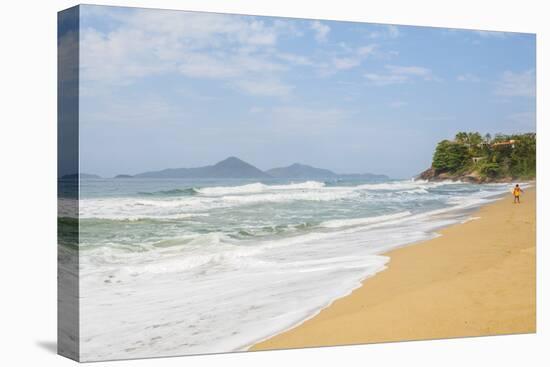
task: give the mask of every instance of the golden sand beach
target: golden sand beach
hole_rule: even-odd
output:
[[[514,204],[511,195],[481,208],[470,216],[472,220],[443,229],[437,238],[398,249],[386,254],[391,258],[387,269],[364,281],[363,285],[347,296],[337,300],[314,317],[294,328],[253,346],[250,350],[261,350],[384,342],[536,332],[536,188],[530,188],[523,194],[521,204]]]

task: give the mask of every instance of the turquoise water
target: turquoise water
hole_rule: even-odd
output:
[[[141,179],[100,179],[83,181],[80,190],[80,229],[81,350],[84,359],[125,358],[235,351],[299,323],[310,317],[335,299],[348,293],[360,284],[361,280],[384,269],[389,259],[381,254],[393,248],[434,237],[438,228],[466,220],[473,209],[496,198],[510,189],[506,184],[481,185],[446,182],[434,183],[407,180],[380,182],[352,181],[285,181]]]

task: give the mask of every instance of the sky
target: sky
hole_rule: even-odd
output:
[[[435,146],[439,140],[452,139],[457,131],[478,131],[482,134],[535,132],[536,35],[528,34],[345,22],[95,6],[84,5],[80,11],[80,171],[108,177],[167,168],[194,167],[213,164],[230,156],[236,156],[262,169],[285,166],[297,162],[344,173],[381,173],[397,178],[410,178],[429,167]]]

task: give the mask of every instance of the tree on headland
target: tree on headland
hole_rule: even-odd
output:
[[[477,155],[481,150],[481,146],[483,139],[481,135],[477,132],[458,132],[455,136],[454,142],[460,144],[465,145],[468,149],[469,153],[473,156]]]
[[[475,133],[468,133],[468,141],[471,146],[478,146],[482,143],[482,139],[481,135],[477,132],[473,132]]]
[[[504,179],[533,179],[536,174],[536,133],[506,135],[502,134],[495,134],[493,138],[489,133],[483,137],[477,132],[460,132],[455,135],[455,140],[444,140],[439,142],[436,147],[432,163],[432,168],[435,175],[445,174],[449,177],[464,175],[476,176],[483,180]]]
[[[433,164],[432,165],[435,170],[440,172],[442,171],[454,173],[464,166],[467,160],[469,159],[468,148],[462,143],[453,142],[448,140],[443,140],[437,145],[433,160]]]
[[[464,132],[458,132],[455,136],[455,142],[461,144],[467,144],[468,142],[468,133]]]

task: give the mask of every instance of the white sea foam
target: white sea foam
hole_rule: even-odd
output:
[[[218,196],[240,194],[261,193],[270,191],[293,190],[319,189],[325,187],[325,183],[314,181],[308,181],[301,183],[294,183],[283,185],[268,185],[260,183],[255,183],[237,186],[230,186],[208,187],[196,189],[197,192],[204,195],[213,196]]]
[[[132,197],[97,198],[88,198],[80,200],[80,218],[101,218],[123,220],[135,220],[149,217],[155,219],[179,219],[196,216],[195,212],[204,212],[215,209],[267,203],[289,203],[295,201],[325,202],[346,199],[352,199],[367,195],[369,191],[390,190],[398,194],[428,194],[427,188],[440,186],[446,183],[431,183],[416,181],[401,181],[386,183],[367,184],[355,186],[326,186],[323,182],[311,181],[281,185],[268,185],[260,183],[255,183],[237,186],[226,186],[208,187],[196,189],[198,196],[181,196],[170,198],[162,197],[154,198]]]
[[[471,209],[495,199],[495,195],[507,192],[507,185],[486,186],[418,181],[405,181],[343,186],[332,186],[313,181],[283,185],[250,184],[235,186],[219,185],[215,187],[197,189],[197,195],[162,197],[125,196],[121,197],[85,197],[80,207],[83,218],[138,218],[161,219],[160,223],[122,223],[106,221],[82,221],[81,225],[84,248],[81,252],[81,356],[83,360],[130,358],[243,350],[254,343],[300,323],[360,285],[362,280],[384,269],[389,259],[381,255],[394,248],[435,237],[438,228],[469,219]],[[274,232],[255,230],[264,225],[283,229]],[[94,243],[105,231],[110,231],[100,244]],[[246,230],[253,235],[236,236],[239,230]],[[156,192],[159,188],[148,188],[146,192]],[[180,220],[163,222],[164,217]]]
[[[397,213],[372,217],[359,218],[345,219],[338,219],[326,221],[321,223],[319,227],[330,228],[337,228],[353,226],[370,224],[384,222],[389,220],[401,218],[406,217],[411,215],[411,212],[407,211]]]
[[[269,203],[288,203],[296,201],[304,201],[323,202],[354,198],[361,194],[357,189],[347,187],[323,189],[322,183],[312,181],[301,184],[272,186],[267,189],[263,188],[264,184],[254,184],[235,187],[219,187],[207,188],[196,190],[208,196],[185,196],[168,199],[164,198],[153,199],[133,198],[99,198],[81,199],[80,204],[80,218],[128,219],[133,220],[148,217],[154,219],[174,219],[198,216],[195,212],[204,212],[214,209]]]
[[[389,190],[393,191],[412,190],[434,188],[446,185],[458,184],[456,182],[448,180],[436,182],[427,181],[423,180],[404,180],[402,181],[398,181],[378,183],[366,184],[360,185],[356,187],[360,189],[375,190]]]
[[[118,268],[104,267],[101,272],[82,277],[82,335],[85,340],[82,350],[83,359],[100,358],[140,357],[176,353],[194,354],[218,351],[241,350],[256,341],[302,322],[338,298],[347,294],[360,285],[361,280],[384,269],[389,258],[378,255],[391,248],[434,236],[429,230],[435,223],[429,221],[406,224],[397,232],[394,227],[347,230],[327,233],[315,233],[257,243],[252,247],[245,245],[223,245],[219,251],[201,251],[200,247],[167,258],[136,265],[128,264]],[[109,330],[100,326],[107,322],[110,326]],[[117,308],[108,306],[116,300]],[[117,343],[105,343],[112,338]],[[132,307],[122,307],[125,303]]]

